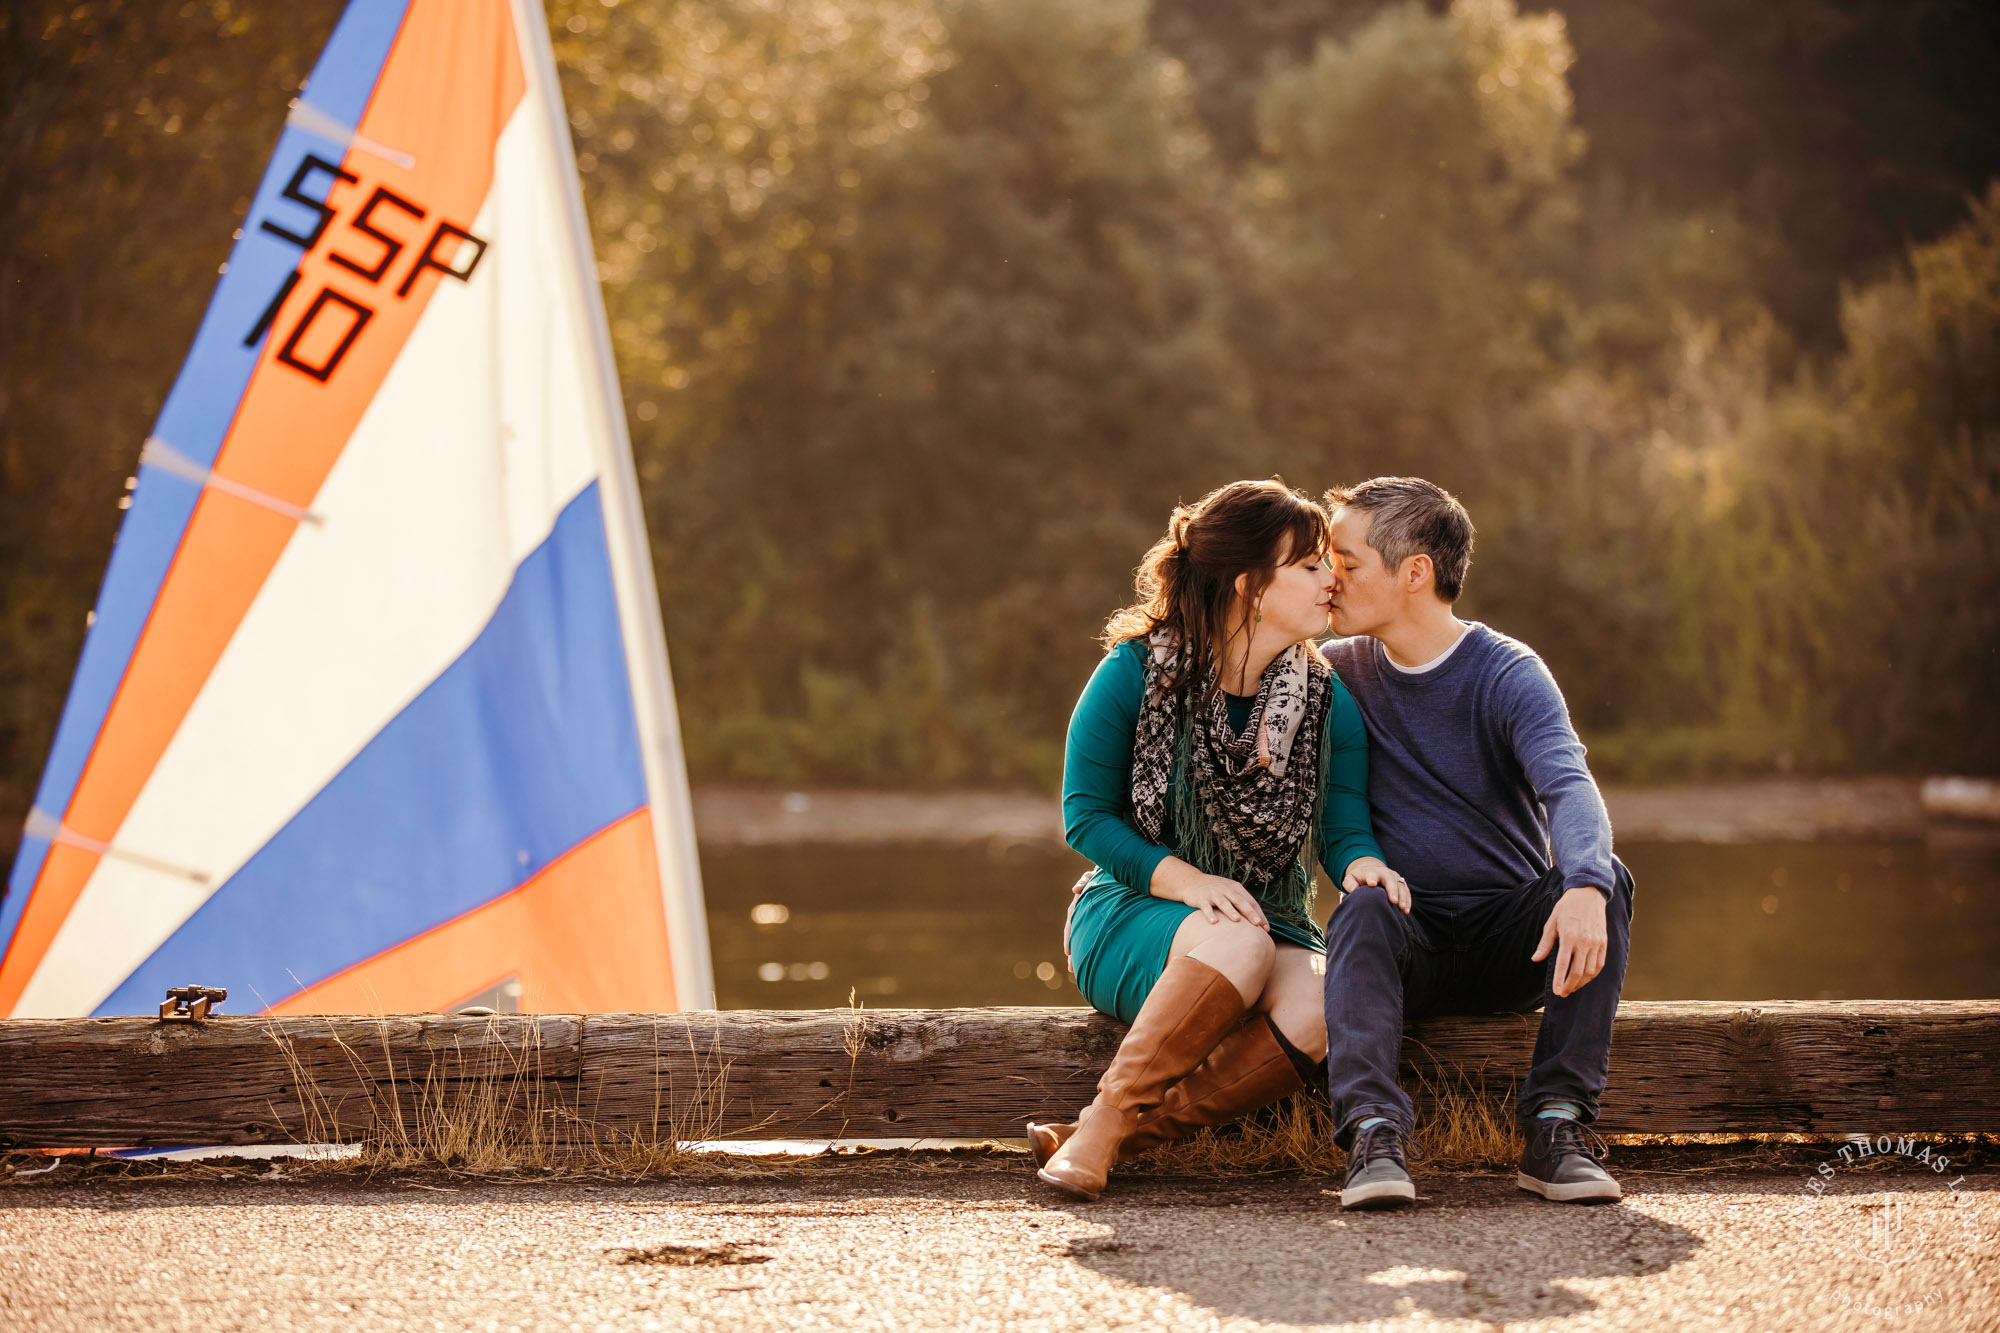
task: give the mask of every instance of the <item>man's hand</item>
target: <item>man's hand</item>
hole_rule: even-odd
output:
[[[1572,994],[1594,979],[1605,965],[1608,950],[1605,897],[1597,888],[1580,885],[1565,892],[1548,919],[1532,961],[1542,961],[1559,939],[1551,990],[1558,998]]]
[[[1342,879],[1342,892],[1350,892],[1362,885],[1375,885],[1384,888],[1389,900],[1407,914],[1411,911],[1410,889],[1407,880],[1376,857],[1364,856],[1350,862]]]

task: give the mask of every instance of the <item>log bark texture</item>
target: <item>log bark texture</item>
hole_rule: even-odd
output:
[[[217,1017],[196,1025],[135,1018],[0,1020],[0,1147],[321,1142],[410,1133],[428,1117],[534,1122],[556,1137],[588,1133],[702,1139],[1016,1137],[1028,1118],[1072,1113],[1087,1100],[1123,1029],[1089,1009],[989,1008],[941,1010],[703,1012],[669,1015]],[[1631,1002],[1620,1007],[1600,1128],[1607,1133],[1788,1132],[1960,1132],[2000,1130],[2000,1001],[1872,1002]],[[1410,1025],[1402,1078],[1423,1103],[1449,1090],[1507,1098],[1526,1070],[1540,1017],[1534,1014],[1432,1019]]]

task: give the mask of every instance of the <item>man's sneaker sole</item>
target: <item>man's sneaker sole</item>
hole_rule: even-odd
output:
[[[1526,1173],[1517,1173],[1517,1187],[1535,1193],[1548,1200],[1560,1202],[1609,1202],[1622,1199],[1622,1189],[1615,1180],[1577,1182],[1568,1184],[1545,1182]]]
[[[1339,1201],[1343,1209],[1371,1210],[1402,1207],[1415,1201],[1416,1192],[1412,1181],[1391,1181],[1376,1182],[1342,1190]]]

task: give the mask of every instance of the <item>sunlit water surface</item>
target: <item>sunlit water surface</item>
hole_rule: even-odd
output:
[[[1624,994],[1628,999],[1953,999],[2000,997],[2000,836],[1964,833],[1911,842],[1825,842],[1742,845],[1632,844],[1618,848],[1638,883],[1633,952]],[[1015,847],[1002,852],[917,846],[861,849],[815,848],[715,849],[702,854],[719,1004],[725,1008],[809,1008],[844,1005],[853,996],[871,1007],[1079,1004],[1060,952],[1060,921],[1082,861],[1064,850]]]

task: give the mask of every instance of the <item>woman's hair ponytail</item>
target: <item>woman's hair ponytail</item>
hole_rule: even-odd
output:
[[[1167,687],[1186,692],[1205,677],[1226,646],[1238,575],[1248,575],[1245,593],[1253,603],[1269,584],[1280,564],[1327,548],[1329,537],[1329,515],[1308,496],[1274,480],[1234,482],[1173,510],[1165,534],[1146,552],[1135,572],[1135,601],[1112,615],[1101,636],[1106,650],[1165,628],[1179,636],[1182,646],[1177,674]]]

